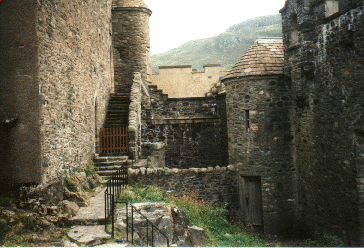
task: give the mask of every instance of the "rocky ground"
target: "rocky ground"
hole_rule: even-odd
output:
[[[41,213],[33,212],[35,210],[29,210],[19,209],[13,206],[0,209],[0,219],[5,221],[13,227],[11,231],[14,235],[12,239],[0,244],[6,246],[45,246],[58,247],[62,246],[69,247],[87,246],[110,247],[122,247],[131,246],[131,244],[125,241],[116,241],[125,239],[126,217],[131,215],[131,210],[125,211],[125,208],[121,207],[116,211],[116,235],[115,239],[111,239],[111,235],[105,232],[104,219],[104,188],[99,187],[93,191],[93,197],[83,203],[83,208],[70,201],[64,201],[63,206],[44,206]],[[204,246],[206,241],[203,229],[191,225],[184,211],[174,206],[166,206],[161,203],[140,203],[134,205],[139,212],[147,217],[160,229],[164,231],[170,240],[172,246]],[[284,240],[276,237],[270,239],[266,238],[266,245],[272,247],[288,246],[295,247],[307,246],[304,240]],[[134,240],[143,246],[143,236],[145,236],[145,220],[136,214],[134,225],[141,230],[134,234]],[[155,245],[164,246],[164,242],[163,237],[156,235]],[[261,236],[261,234],[255,233],[251,234]],[[21,231],[21,235],[16,233]]]
[[[47,203],[39,196],[23,202],[17,208],[14,203],[4,204],[0,201],[0,246],[43,246],[58,247],[62,246],[71,247],[85,246],[120,247],[132,246],[126,241],[126,232],[127,216],[131,216],[131,209],[126,210],[122,205],[116,211],[115,239],[111,239],[111,235],[105,232],[105,216],[104,193],[105,189],[101,186],[90,191],[88,181],[92,180],[92,184],[100,184],[104,181],[96,175],[87,178],[85,172],[75,173],[67,183],[69,187],[64,189],[63,200],[52,204]],[[152,223],[166,234],[170,241],[170,246],[203,246],[207,243],[204,230],[191,224],[185,212],[174,205],[170,206],[160,203],[140,203],[134,205],[139,212],[150,219]],[[269,239],[258,233],[250,233],[261,237],[266,240],[266,245],[271,247],[284,246],[308,246],[303,240],[284,240],[276,237]],[[137,213],[133,225],[140,230],[134,233],[134,240],[141,245],[145,245],[146,221]],[[165,246],[165,239],[160,235],[156,235],[155,245]],[[147,162],[143,160],[133,166],[140,167]]]

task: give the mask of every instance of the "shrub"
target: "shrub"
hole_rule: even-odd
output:
[[[0,207],[10,207],[11,205],[11,200],[8,198],[4,198],[0,197]]]
[[[97,166],[96,168],[92,160],[89,160],[86,166],[85,172],[86,174],[86,176],[92,176],[96,174],[97,174],[98,170]]]
[[[315,232],[313,239],[307,239],[306,242],[308,246],[313,247],[342,247],[343,245],[341,239],[336,236],[325,233],[322,234],[316,231]]]
[[[5,236],[8,231],[8,226],[5,220],[0,219],[0,240],[1,242],[4,236]]]
[[[76,183],[74,179],[69,177],[67,174],[64,179],[64,187],[66,187],[69,191],[76,192],[77,192],[77,187]]]
[[[24,225],[24,228],[26,229],[33,230],[33,232],[36,228],[36,224],[27,216],[23,216],[21,220]]]

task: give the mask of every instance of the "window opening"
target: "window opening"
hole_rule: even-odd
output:
[[[245,114],[246,124],[246,131],[249,132],[250,130],[250,121],[249,110],[245,110]]]

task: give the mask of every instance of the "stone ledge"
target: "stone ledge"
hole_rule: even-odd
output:
[[[236,170],[235,166],[231,165],[230,165],[226,167],[215,166],[217,167],[199,168],[179,169],[175,168],[171,169],[168,168],[164,169],[159,168],[157,169],[153,169],[142,167],[138,169],[133,169],[129,168],[128,170],[129,174],[133,176],[142,175],[148,175],[152,174],[159,175],[165,174],[163,175],[180,174],[185,174],[189,172],[198,173],[209,173],[225,171],[236,171]]]
[[[220,123],[220,119],[218,118],[188,118],[182,119],[182,118],[180,119],[152,119],[152,124],[155,125],[161,125],[184,124],[188,124],[205,123]]]

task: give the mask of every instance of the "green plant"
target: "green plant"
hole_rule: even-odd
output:
[[[314,236],[312,239],[308,239],[306,240],[306,244],[311,247],[342,247],[343,245],[342,241],[337,236],[326,234],[328,233],[322,233],[322,234],[316,231],[315,232]]]
[[[97,187],[98,187],[98,184],[93,182],[94,181],[89,180],[91,181],[88,181],[89,186],[89,190],[90,192]]]
[[[7,224],[5,220],[0,219],[0,242],[1,242],[4,236],[5,236],[9,229]]]
[[[86,168],[85,170],[86,176],[95,176],[93,175],[97,174],[98,170],[97,166],[96,168],[92,160],[88,160],[87,165],[86,163]]]
[[[79,167],[76,165],[73,167],[73,172],[75,173],[79,173],[80,171]]]
[[[232,247],[243,246],[265,246],[265,242],[257,237],[252,237],[239,226],[229,223],[224,216],[227,212],[226,208],[227,204],[223,204],[223,207],[217,207],[213,208],[211,203],[202,200],[198,200],[198,192],[187,192],[183,197],[174,197],[157,187],[146,185],[141,185],[134,182],[131,182],[121,195],[120,200],[132,203],[143,202],[163,202],[176,205],[185,211],[190,221],[195,225],[204,228],[205,232],[208,237],[208,246],[228,246]]]
[[[23,216],[21,220],[24,225],[24,228],[26,229],[33,230],[33,232],[36,228],[37,227],[35,223],[27,216]]]
[[[69,177],[67,174],[64,178],[64,187],[73,192],[77,192],[77,187],[76,183],[74,179]]]
[[[11,200],[10,198],[6,198],[0,197],[0,207],[10,207],[11,205]]]

